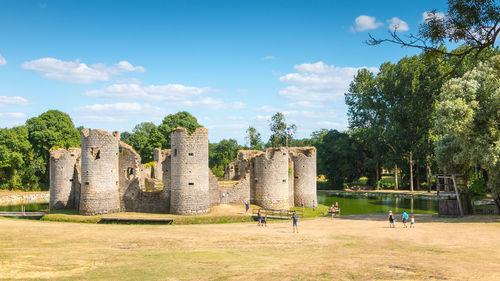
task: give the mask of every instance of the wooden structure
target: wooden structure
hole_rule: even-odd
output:
[[[471,205],[469,200],[467,186],[466,181],[466,177],[462,174],[437,174],[436,177],[436,184],[437,190],[439,211],[439,215],[463,216],[471,213]],[[458,187],[462,185],[464,191],[462,195]],[[462,180],[462,182],[458,182],[458,178]],[[443,188],[443,191],[440,190]]]
[[[294,211],[293,210],[279,209],[270,209],[260,208],[258,209],[253,209],[252,212],[252,216],[255,220],[258,216],[258,212],[260,211],[262,216],[267,216],[268,219],[278,219],[287,220],[291,219],[291,217]],[[304,210],[299,207],[294,209],[298,217],[299,216],[304,217]]]
[[[34,212],[16,211],[9,211],[7,212],[0,212],[0,216],[7,217],[42,217],[48,213],[46,212]]]
[[[108,217],[104,217],[99,220],[99,223],[113,223],[134,224],[171,224],[176,220],[174,219],[167,219],[147,218],[118,218]]]

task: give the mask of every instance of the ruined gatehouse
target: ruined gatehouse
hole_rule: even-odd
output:
[[[219,179],[213,175],[208,166],[208,129],[199,127],[190,135],[185,128],[178,128],[173,131],[171,138],[171,149],[155,149],[153,166],[142,164],[140,155],[129,145],[120,141],[120,136],[118,132],[109,133],[98,129],[81,130],[82,148],[56,149],[50,151],[50,209],[75,208],[83,215],[93,215],[120,212],[167,213],[185,215],[202,214],[210,211],[211,206],[222,204],[241,204],[248,202],[269,209],[287,209],[294,206],[312,206],[313,202],[317,202],[316,187],[316,151],[315,147],[270,148],[265,151],[244,150],[239,152],[236,160],[228,165],[223,178],[234,183],[231,188],[220,188]]]

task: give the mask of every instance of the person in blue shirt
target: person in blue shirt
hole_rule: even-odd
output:
[[[403,223],[405,228],[407,228],[407,227],[406,223],[408,218],[408,214],[407,214],[406,210],[404,210],[403,215]]]
[[[246,214],[248,214],[249,208],[249,203],[247,202],[246,201],[245,206]]]
[[[298,233],[298,217],[295,211],[294,211],[292,216],[293,226],[293,231],[294,233],[296,229],[297,233]]]

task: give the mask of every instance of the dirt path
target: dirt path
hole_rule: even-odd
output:
[[[73,280],[77,279],[138,280],[356,280],[500,280],[500,217],[471,217],[464,219],[437,219],[427,215],[418,216],[415,229],[403,229],[400,224],[396,229],[389,229],[383,215],[341,217],[335,219],[321,218],[299,221],[299,234],[291,233],[291,222],[272,222],[266,227],[258,227],[252,223],[205,225],[160,226],[152,225],[109,225],[43,222],[0,218],[0,279],[48,279]]]

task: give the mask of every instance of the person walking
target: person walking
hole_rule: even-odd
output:
[[[260,210],[259,209],[257,216],[258,222],[258,226],[262,226],[262,215]]]
[[[249,203],[247,202],[245,202],[245,214],[248,214],[249,208]]]
[[[312,205],[313,211],[315,211],[316,205],[315,200],[313,200]]]
[[[407,227],[406,223],[408,218],[408,215],[405,209],[402,216],[402,217],[404,228],[408,228]]]
[[[390,225],[390,229],[391,228],[395,227],[395,220],[393,215],[392,210],[390,210],[388,216],[389,221]]]
[[[292,217],[293,226],[293,230],[294,234],[296,230],[297,233],[299,233],[298,228],[298,217],[295,211],[294,210]]]

